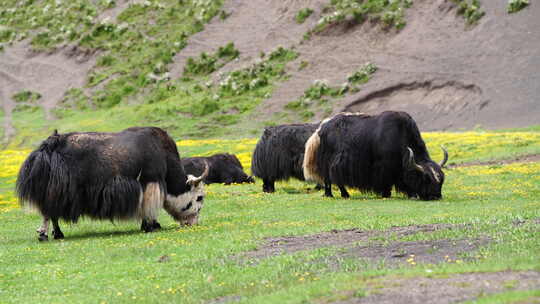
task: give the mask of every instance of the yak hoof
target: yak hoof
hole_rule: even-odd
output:
[[[53,233],[54,239],[64,239],[64,234],[60,231],[53,230]]]
[[[158,229],[161,229],[161,225],[156,221],[149,223],[146,221],[144,219],[141,225],[141,230],[143,230],[145,232],[152,232]]]
[[[38,237],[38,239],[40,242],[47,241],[48,241],[48,235],[44,233],[40,233]]]

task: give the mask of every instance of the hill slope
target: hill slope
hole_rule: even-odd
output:
[[[471,26],[458,12],[458,5],[452,0],[395,1],[400,6],[396,12],[381,9],[362,22],[346,17],[321,27],[321,21],[336,16],[336,6],[330,6],[327,0],[292,1],[231,0],[213,4],[203,1],[161,2],[119,1],[111,6],[110,1],[92,2],[78,0],[77,5],[86,5],[89,16],[75,16],[82,20],[91,19],[73,42],[54,45],[49,39],[39,50],[34,50],[40,28],[17,29],[19,43],[12,39],[0,54],[0,75],[4,136],[9,137],[17,132],[30,140],[20,139],[15,142],[33,144],[53,128],[64,130],[116,130],[132,124],[150,124],[164,127],[176,136],[222,136],[234,130],[235,137],[258,134],[264,125],[320,119],[338,111],[358,111],[374,113],[389,109],[409,111],[423,130],[454,130],[479,126],[487,128],[523,127],[538,123],[540,115],[540,75],[540,7],[532,5],[514,14],[507,14],[505,2],[481,1],[481,8],[486,14]],[[12,98],[24,91],[37,92],[39,106],[45,109],[43,114],[21,111],[11,120],[11,113],[17,104]],[[232,75],[242,75],[260,84],[241,91],[224,91],[222,82]],[[351,85],[346,78],[369,64],[377,70],[365,84]],[[203,67],[211,63],[210,71],[187,77],[184,71],[189,60]],[[57,22],[44,22],[45,32],[66,32],[61,19],[54,15],[46,15]],[[231,42],[238,53],[226,60],[217,58],[218,50]],[[44,14],[54,0],[29,5],[31,14]],[[272,63],[268,55],[280,46],[290,54]],[[308,8],[313,11],[302,23],[295,20],[300,11]],[[18,26],[8,23],[1,31],[6,34]],[[260,74],[248,76],[256,66]],[[314,98],[308,93],[315,89],[319,95]],[[346,82],[348,90],[337,91]]]
[[[452,130],[480,126],[490,128],[521,127],[539,123],[540,114],[540,77],[537,72],[540,68],[540,7],[532,6],[516,14],[510,15],[506,12],[506,4],[500,1],[482,1],[482,7],[487,14],[471,27],[457,13],[455,4],[446,0],[417,0],[406,12],[407,25],[400,31],[382,29],[379,23],[366,22],[355,26],[346,23],[335,25],[306,41],[302,38],[307,31],[315,26],[327,1],[284,1],[278,4],[262,0],[246,1],[228,1],[227,10],[231,15],[226,21],[213,21],[206,30],[194,35],[185,51],[178,55],[172,69],[173,75],[182,69],[187,56],[210,50],[232,40],[243,55],[239,65],[278,45],[296,46],[300,56],[290,67],[291,78],[278,84],[272,96],[260,105],[253,117],[261,117],[260,113],[270,114],[282,110],[286,104],[299,97],[318,79],[324,79],[335,86],[347,81],[347,77],[366,62],[373,62],[379,69],[375,76],[360,91],[336,100],[332,106],[333,111],[358,111],[372,113],[393,109],[409,111],[423,130]],[[294,22],[294,15],[304,7],[312,8],[315,13],[304,23],[299,25]],[[307,62],[307,68],[298,70],[301,61]],[[328,113],[318,113],[317,119]]]

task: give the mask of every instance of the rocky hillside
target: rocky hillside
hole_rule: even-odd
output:
[[[164,127],[176,136],[187,137],[242,136],[258,134],[263,126],[289,122],[314,121],[340,111],[357,111],[374,113],[390,109],[409,111],[423,130],[457,130],[477,127],[490,128],[522,127],[538,124],[540,120],[540,7],[536,4],[519,6],[524,0],[510,0],[515,11],[510,13],[507,1],[431,0],[331,0],[298,0],[276,1],[253,0],[203,1],[23,1],[11,0],[0,21],[0,95],[3,107],[3,132],[13,145],[34,144],[52,129],[110,131],[132,125],[151,124]]]

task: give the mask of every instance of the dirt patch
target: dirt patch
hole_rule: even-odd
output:
[[[357,258],[369,260],[371,262],[377,262],[382,261],[387,266],[392,266],[405,264],[416,265],[417,263],[432,264],[436,264],[444,262],[461,262],[473,259],[469,257],[462,257],[462,253],[468,253],[474,251],[480,247],[489,243],[489,238],[476,239],[452,240],[445,239],[441,240],[420,241],[392,242],[389,244],[382,244],[378,243],[362,246],[356,246],[348,249],[328,258],[326,262],[335,268],[339,268],[339,261],[344,258]]]
[[[450,165],[447,167],[452,168],[461,167],[478,166],[501,165],[509,164],[514,163],[521,163],[540,162],[540,154],[531,154],[527,155],[520,156],[513,158],[500,160],[486,161],[476,161]]]
[[[51,111],[63,97],[65,92],[70,88],[82,87],[85,83],[87,74],[90,69],[95,63],[95,53],[72,46],[61,47],[51,52],[35,52],[26,40],[8,47],[0,54],[0,96],[4,112],[7,118],[4,123],[6,141],[10,136],[14,135],[14,130],[11,124],[11,112],[15,106],[12,96],[24,90],[40,93],[41,97],[38,102],[43,108],[48,119],[54,118]]]
[[[361,303],[402,303],[417,304],[436,303],[440,304],[453,303],[476,299],[479,297],[506,291],[519,290],[531,290],[540,287],[540,273],[535,271],[525,271],[521,272],[503,271],[504,272],[482,273],[468,273],[452,275],[445,278],[427,278],[423,277],[417,278],[390,279],[378,280],[372,284],[368,284],[368,288],[358,291],[352,291],[348,293],[352,298],[334,303],[344,304]],[[354,297],[354,294],[361,294],[366,295],[363,297]]]
[[[137,1],[133,0],[118,0],[120,1],[116,1],[116,5],[114,7],[104,10],[97,18],[98,22],[107,21],[116,22],[117,17],[127,8],[132,4],[137,3]]]
[[[362,242],[369,242],[372,244],[357,252],[362,252],[364,256],[369,258],[371,253],[375,256],[379,256],[380,250],[386,250],[391,257],[399,246],[394,244],[384,246],[373,242],[373,238],[387,237],[391,236],[402,237],[413,234],[423,232],[434,232],[439,230],[459,228],[459,226],[448,224],[430,224],[428,225],[418,225],[399,227],[394,227],[384,231],[369,231],[357,229],[341,230],[334,230],[312,235],[269,238],[265,240],[264,244],[255,250],[245,253],[243,257],[249,259],[260,259],[283,254],[287,254],[305,250],[309,250],[326,247],[330,247],[361,248],[359,247],[353,247],[355,243]],[[414,254],[412,248],[405,246],[408,250],[409,254]],[[424,244],[423,247],[429,246]]]

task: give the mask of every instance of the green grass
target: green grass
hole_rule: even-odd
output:
[[[23,110],[12,115],[17,134],[9,143],[10,147],[21,147],[35,145],[55,129],[65,132],[74,131],[117,131],[135,125],[152,125],[164,128],[176,138],[205,137],[225,136],[232,133],[235,138],[249,135],[252,129],[244,128],[239,132],[233,125],[246,118],[260,102],[271,94],[275,83],[287,78],[285,66],[299,55],[293,50],[280,47],[250,66],[223,74],[218,83],[213,83],[207,76],[187,77],[165,83],[159,83],[148,92],[143,103],[135,104],[119,104],[110,108],[93,108],[86,103],[81,91],[77,89],[70,90],[62,102],[63,107],[54,110],[58,120],[46,121],[42,110],[35,108]],[[221,49],[221,58],[227,57],[234,48],[232,44]]]
[[[200,303],[224,297],[238,299],[240,303],[295,303],[337,300],[349,294],[362,295],[361,289],[371,282],[399,277],[450,275],[454,273],[512,270],[540,270],[540,241],[537,236],[538,224],[532,221],[540,217],[540,163],[484,167],[480,166],[446,170],[447,177],[443,190],[443,200],[426,202],[407,199],[399,195],[383,199],[353,191],[349,200],[323,198],[321,192],[308,191],[306,184],[297,181],[283,182],[276,185],[277,193],[262,194],[260,181],[253,185],[207,185],[208,196],[201,217],[201,225],[190,228],[181,228],[165,213],[161,214],[160,221],[164,229],[155,233],[146,234],[139,232],[139,224],[135,222],[112,223],[83,220],[75,225],[61,224],[67,239],[40,244],[36,239],[35,227],[41,222],[36,214],[16,208],[0,209],[0,259],[2,263],[0,274],[0,298],[2,303],[47,302],[78,302],[82,303],[111,302],[167,302]],[[487,236],[493,241],[476,252],[467,253],[477,259],[433,265],[420,264],[393,268],[381,263],[368,263],[358,260],[342,260],[337,268],[324,263],[338,248],[324,248],[277,256],[255,262],[242,258],[242,253],[256,248],[265,237],[308,234],[337,229],[359,228],[369,230],[383,230],[395,226],[431,223],[468,224],[464,227],[427,234],[410,235],[396,240],[459,239],[466,237]],[[216,151],[251,151],[255,140],[243,141],[226,141],[180,142],[179,150],[183,155],[206,154]],[[538,295],[537,291],[509,292],[480,299],[484,303],[525,300]],[[0,178],[1,204],[15,199],[10,195],[15,172]],[[459,161],[467,158],[466,144],[471,135],[463,135],[464,146],[452,148]],[[478,157],[487,157],[490,151],[480,147],[489,147],[490,141],[479,144]],[[436,135],[426,137],[431,150],[435,153]],[[509,148],[508,157],[516,148],[504,141],[498,141],[500,146]],[[14,172],[14,168],[3,168],[2,172]],[[166,254],[166,262],[158,262]]]

